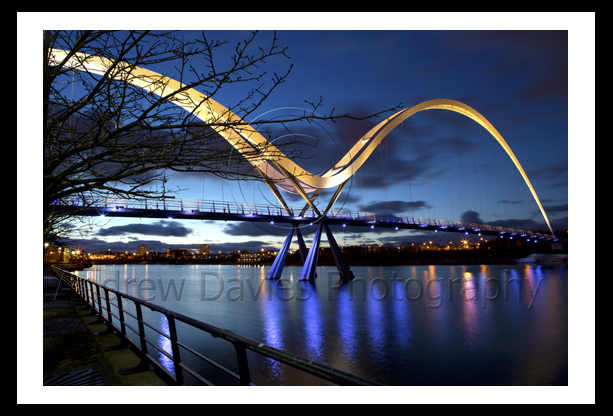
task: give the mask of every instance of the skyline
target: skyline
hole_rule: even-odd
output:
[[[432,98],[450,98],[469,104],[492,122],[512,148],[533,184],[555,229],[568,228],[568,81],[566,31],[392,31],[309,30],[305,31],[277,31],[280,45],[287,46],[291,60],[281,59],[279,73],[289,64],[293,65],[290,77],[273,95],[262,109],[262,113],[291,112],[305,107],[304,100],[315,101],[323,95],[324,112],[368,114],[399,105],[406,108]],[[479,204],[475,193],[450,203],[433,201],[430,194],[433,182],[443,193],[462,188],[445,182],[441,159],[432,159],[432,152],[441,149],[436,137],[423,138],[436,133],[438,115],[428,115],[407,126],[404,132],[418,139],[406,155],[394,149],[407,144],[397,128],[381,147],[382,162],[373,156],[339,198],[335,208],[376,212],[392,210],[392,214],[461,220],[494,224],[498,219],[486,215],[487,206],[503,203],[514,209],[517,201],[512,196]],[[200,221],[169,221],[115,218],[92,231],[77,245],[88,251],[132,251],[139,245],[148,245],[153,252],[169,246],[195,248],[208,243],[214,252],[241,249],[278,249],[286,235],[283,230],[261,224],[225,223],[208,224]],[[300,164],[313,172],[324,171],[380,119],[363,121],[340,120],[330,126],[306,126],[299,133],[318,143]],[[275,199],[264,184],[222,181],[209,175],[176,174],[170,177],[170,187],[188,188],[178,194],[179,198],[264,203]],[[359,234],[354,230],[333,230],[340,244],[397,243],[437,237],[406,232],[402,235],[376,231]],[[456,140],[461,149],[477,149],[474,142],[451,131],[446,133],[447,140]],[[216,31],[208,33],[230,40],[231,45],[245,34],[238,31]],[[232,90],[215,97],[222,105],[232,105]],[[290,205],[301,205],[299,198],[283,193]],[[406,176],[410,178],[411,200],[406,198]],[[257,36],[267,43],[272,32],[264,31]],[[387,182],[381,190],[380,176],[382,169]],[[495,151],[490,143],[479,149],[488,152]],[[322,195],[320,204],[327,204],[327,190]],[[525,224],[538,221],[538,216],[532,215]],[[182,31],[181,35],[190,36],[192,31]],[[275,71],[277,62],[268,64]],[[306,142],[303,151],[311,150]]]

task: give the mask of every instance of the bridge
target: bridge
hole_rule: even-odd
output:
[[[295,233],[304,260],[300,280],[314,279],[320,242],[325,232],[341,278],[351,279],[353,275],[338,246],[330,229],[331,225],[347,226],[380,227],[392,230],[413,229],[497,236],[501,235],[529,240],[556,239],[548,218],[535,190],[518,160],[504,138],[486,118],[466,104],[450,99],[429,100],[400,111],[380,122],[356,142],[351,149],[323,174],[316,175],[301,167],[230,110],[196,90],[186,88],[179,82],[143,68],[133,68],[129,74],[116,75],[109,69],[115,66],[109,59],[83,54],[68,55],[65,51],[53,49],[51,53],[57,62],[64,62],[64,66],[108,77],[113,77],[163,97],[207,123],[211,118],[238,126],[233,128],[211,126],[240,153],[258,151],[256,156],[250,156],[246,159],[260,175],[277,199],[278,205],[263,205],[222,201],[207,201],[172,199],[160,200],[135,199],[123,200],[111,197],[86,195],[80,200],[56,201],[54,209],[62,213],[75,215],[236,221],[279,223],[291,224],[287,236],[268,274],[268,278],[279,279]],[[500,145],[523,179],[550,230],[551,235],[503,227],[453,221],[333,209],[348,182],[392,131],[410,117],[427,110],[444,110],[459,114],[477,123]],[[281,191],[300,195],[307,204],[303,207],[290,207],[285,200]],[[325,189],[335,189],[324,210],[320,211],[314,203]],[[307,250],[300,230],[305,227],[316,227],[311,248]]]
[[[274,279],[280,278],[294,233],[297,237],[304,266],[300,279],[314,279],[317,262],[316,254],[312,254],[309,262],[308,253],[318,253],[322,232],[325,232],[341,277],[351,278],[352,274],[349,266],[344,262],[342,254],[334,238],[329,226],[379,228],[387,229],[391,231],[410,230],[426,230],[437,232],[461,233],[467,235],[507,237],[535,242],[557,240],[555,236],[520,229],[482,224],[404,216],[391,216],[384,214],[330,208],[324,216],[313,210],[308,204],[304,207],[280,206],[235,202],[169,198],[165,200],[153,199],[130,199],[111,196],[89,195],[67,201],[55,201],[54,209],[66,215],[73,215],[107,217],[130,217],[175,220],[239,221],[268,224],[291,224],[290,231],[267,277]],[[316,250],[308,250],[304,241],[301,230],[316,228],[312,247]]]

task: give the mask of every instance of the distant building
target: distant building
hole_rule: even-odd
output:
[[[209,255],[210,253],[210,249],[209,245],[205,244],[201,244],[199,250],[199,254],[202,255]]]
[[[149,253],[148,248],[149,247],[145,245],[141,245],[139,246],[138,247],[138,254],[141,255],[147,255]]]
[[[98,253],[93,253],[89,255],[90,259],[97,260],[114,260],[118,258],[121,254],[122,253],[116,253],[110,251],[110,250],[108,251],[101,251]]]
[[[50,244],[46,249],[44,255],[44,259],[48,262],[52,263],[57,262],[65,262],[70,260],[70,249],[66,247],[60,247],[53,245],[55,244]]]
[[[238,261],[241,263],[249,264],[265,262],[272,262],[275,258],[279,251],[272,251],[274,250],[266,251],[262,251],[254,253],[249,253],[248,249],[240,252]]]
[[[176,249],[172,249],[169,247],[167,251],[167,255],[169,258],[180,259],[184,259],[193,258],[192,254],[189,249],[182,248]]]

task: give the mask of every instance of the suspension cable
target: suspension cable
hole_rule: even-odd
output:
[[[487,213],[486,217],[490,220],[489,213],[489,206],[487,203],[487,194],[488,188],[490,194],[492,205],[492,210],[496,213],[495,201],[492,186],[492,182],[490,178],[489,169],[487,147],[488,143],[487,136],[484,140],[484,135],[481,130],[481,138],[484,143],[484,150],[485,148],[484,158],[486,165],[487,180],[486,193],[486,209]]]
[[[424,139],[425,145],[426,154],[427,168],[428,177],[427,190],[427,198],[432,198],[431,200],[432,202],[431,207],[432,205],[433,216],[436,217],[434,205],[434,200],[432,192],[431,182],[431,178],[429,164],[429,155],[427,143],[429,138],[427,136],[425,140]],[[430,205],[429,203],[428,209],[429,213],[428,212],[428,216],[430,216]]]
[[[520,203],[519,211],[523,214],[520,214],[523,216],[525,225],[524,225],[520,228],[527,230],[528,230],[528,222],[527,207],[524,203],[524,196],[522,195],[520,183],[519,178],[517,174],[514,175],[518,191],[518,195]]]
[[[449,191],[449,199],[451,207],[452,216],[450,217],[454,220],[456,219],[454,215],[453,206],[453,202],[452,193],[450,185],[448,172],[448,168],[446,160],[446,152],[445,135],[443,132],[443,122],[442,124],[439,117],[438,119],[439,129],[441,136],[443,147],[444,164],[445,168],[445,174],[447,185],[447,187],[444,187],[445,191],[445,207],[446,211],[445,215],[446,219],[448,218],[447,211],[447,188]]]
[[[483,213],[483,204],[481,196],[480,186],[477,173],[477,169],[475,153],[475,148],[476,146],[474,142],[474,137],[472,128],[474,127],[471,121],[472,120],[468,120],[469,124],[469,128],[470,136],[473,141],[472,153],[473,159],[475,183],[475,190],[474,194],[475,200],[475,208],[477,205],[476,200],[477,192],[479,196],[479,200],[481,208],[481,213]]]
[[[504,197],[503,190],[501,181],[500,176],[500,171],[499,166],[497,162],[496,152],[494,149],[494,162],[496,167],[498,182],[498,204],[497,215],[499,219],[500,217],[500,211],[501,195],[503,199]],[[507,203],[505,208],[507,221],[506,220],[506,225],[508,228],[508,205]]]
[[[516,203],[513,199],[512,189],[510,181],[510,179],[508,171],[508,164],[506,160],[505,159],[504,166],[505,170],[505,174],[507,178],[507,182],[509,191],[509,197],[507,206],[508,205],[513,205],[513,208],[509,207],[507,211],[507,223],[508,225],[510,220],[509,215],[508,211],[509,212],[512,208],[513,209],[516,219],[516,223],[514,228],[518,228],[517,216],[517,210]]]
[[[411,179],[410,170],[410,158],[409,141],[408,132],[406,133],[406,137],[405,135],[404,124],[404,120],[402,123],[402,127],[403,137],[405,140],[407,144],[407,155],[408,159],[407,164],[408,182],[409,194],[409,211],[412,217],[413,215],[414,217],[412,199],[411,188],[411,184],[410,177]]]
[[[360,170],[360,210],[363,211],[363,183],[362,178],[363,178],[362,174],[362,170]]]
[[[383,155],[382,150],[383,142],[387,140],[387,136],[380,144],[379,146],[380,150],[382,169],[383,173],[384,191],[386,200],[386,213],[389,218],[388,203],[388,199],[386,183],[386,172],[385,167],[383,161]]]
[[[463,211],[462,206],[463,202],[462,195],[462,189],[463,191],[467,202],[466,207],[467,211],[469,210],[468,197],[466,189],[465,181],[463,173],[463,167],[461,153],[461,147],[459,130],[458,126],[458,122],[457,120],[453,123],[456,135],[456,139],[458,150],[460,166],[460,220],[462,220],[462,215]]]

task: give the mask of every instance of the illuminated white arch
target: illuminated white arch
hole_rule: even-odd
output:
[[[388,133],[409,117],[423,110],[439,109],[457,112],[477,122],[491,134],[503,148],[515,165],[531,192],[553,236],[553,231],[544,209],[527,175],[511,149],[502,136],[490,122],[478,112],[469,106],[458,101],[447,99],[436,99],[426,101],[414,106],[400,111],[389,117],[370,130],[329,172],[341,172],[350,168],[350,173],[345,173],[343,177],[350,177],[366,160]]]
[[[512,160],[531,192],[542,213],[552,234],[552,227],[536,193],[521,165],[504,139],[488,120],[470,106],[454,100],[446,99],[433,99],[400,111],[380,122],[367,133],[330,169],[320,176],[311,173],[299,166],[239,117],[224,106],[194,89],[186,89],[182,83],[149,70],[138,67],[132,67],[126,72],[119,70],[129,64],[115,62],[105,58],[79,53],[70,56],[66,50],[50,49],[51,63],[62,64],[66,67],[116,78],[156,94],[183,108],[205,122],[216,121],[222,123],[239,123],[240,127],[229,129],[225,126],[221,127],[211,126],[239,152],[245,155],[245,150],[262,149],[258,157],[246,156],[247,160],[266,178],[272,179],[276,185],[287,192],[298,193],[307,199],[305,193],[341,186],[359,169],[389,132],[409,117],[423,110],[439,109],[457,112],[475,121],[489,132],[503,148]]]

